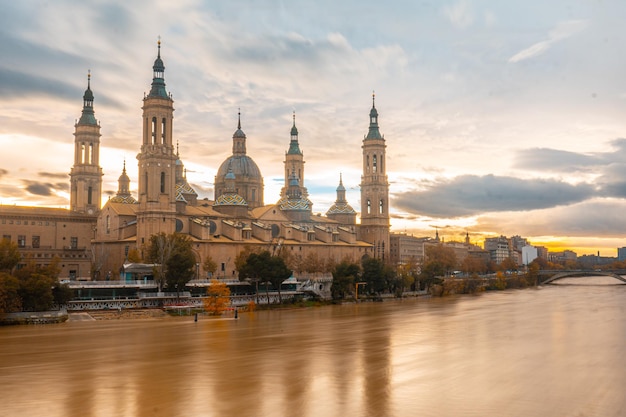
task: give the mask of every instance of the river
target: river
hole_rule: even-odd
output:
[[[406,416],[607,417],[626,416],[626,286],[597,277],[588,281],[595,285],[553,285],[533,289],[491,292],[473,296],[426,298],[240,314],[238,320],[185,317],[118,321],[65,322],[61,324],[0,327],[0,416],[62,416],[230,416],[237,417],[276,416],[323,417],[341,416],[402,417]]]

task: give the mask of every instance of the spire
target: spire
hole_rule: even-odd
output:
[[[88,74],[88,85],[83,96],[83,108],[81,117],[79,120],[78,124],[82,124],[95,125],[97,124],[94,113],[93,106],[94,97],[91,89],[90,88],[90,82],[91,74],[89,69]]]
[[[239,108],[238,115],[238,120],[237,129],[233,135],[233,155],[246,155],[246,137],[245,133],[241,130],[241,112]]]
[[[346,190],[343,184],[342,179],[342,173],[340,173],[340,180],[339,185],[336,190],[337,194],[337,198],[336,203],[346,203],[346,199],[345,194],[346,196]]]
[[[370,112],[370,119],[369,130],[367,135],[365,139],[381,139],[383,138],[379,131],[378,120],[378,113],[375,107],[375,94],[376,93],[372,92],[372,108]]]
[[[293,125],[291,129],[291,139],[289,149],[287,153],[292,155],[294,154],[298,155],[302,155],[302,153],[299,147],[298,138],[298,131],[295,122],[295,109],[293,112]]]
[[[160,35],[159,37],[158,44],[158,54],[153,66],[153,80],[151,90],[148,97],[159,97],[168,99],[170,98],[165,88],[164,76],[164,72],[165,68],[162,60],[160,55],[161,45]]]

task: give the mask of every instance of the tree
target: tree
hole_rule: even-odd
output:
[[[53,298],[54,302],[57,306],[61,306],[67,304],[73,297],[73,292],[71,288],[70,288],[68,284],[63,284],[56,282],[52,289]]]
[[[133,248],[129,250],[127,257],[128,262],[133,263],[139,263],[142,261],[140,253],[138,249],[137,248]]]
[[[283,281],[287,279],[291,276],[292,272],[286,265],[283,259],[279,256],[272,256],[269,251],[264,251],[258,254],[253,252],[247,258],[245,263],[239,270],[239,274],[240,278],[249,278],[257,283],[262,279],[271,283],[273,287],[277,289],[279,296],[279,302],[282,303],[281,285]],[[258,298],[258,289],[257,296]]]
[[[415,275],[416,265],[411,262],[404,264],[399,266],[397,270],[396,289],[397,294],[400,295],[407,289],[405,288],[411,288],[415,282]]]
[[[447,275],[456,268],[457,264],[456,254],[452,248],[439,244],[431,246],[431,245],[425,247],[426,257],[422,270],[423,273],[430,277],[443,276]]]
[[[362,280],[366,282],[367,290],[370,294],[378,294],[382,292],[388,287],[387,282],[387,271],[385,270],[383,262],[379,259],[371,257],[366,257],[362,262]]]
[[[342,299],[351,293],[358,278],[361,269],[359,265],[348,260],[344,260],[336,265],[332,273],[333,279],[331,289],[332,299]]]
[[[189,245],[178,245],[166,262],[166,280],[168,289],[175,290],[178,299],[180,292],[190,280],[194,277],[195,273],[194,269],[195,265],[195,257],[189,241]]]
[[[487,265],[484,259],[472,256],[468,256],[464,258],[461,264],[461,270],[469,275],[474,274],[479,274],[487,272]]]
[[[52,291],[54,283],[53,279],[42,274],[38,273],[34,273],[20,280],[20,286],[18,291],[22,304],[23,311],[43,311],[50,310],[54,303],[54,297]]]
[[[215,273],[216,272],[218,267],[217,263],[213,260],[211,256],[207,256],[203,264],[203,268],[206,273],[207,271],[207,275],[212,277]]]
[[[3,238],[0,242],[0,271],[10,273],[17,265],[21,259],[21,255],[18,247],[16,243],[9,240],[10,239]]]
[[[60,272],[60,259],[56,257],[47,265],[43,266],[39,266],[31,259],[27,259],[26,265],[15,272],[15,275],[19,282],[18,294],[21,300],[22,309],[26,311],[41,311],[50,310],[55,303],[53,288],[59,285],[58,280],[58,276]]]
[[[207,297],[203,301],[204,308],[209,314],[216,315],[220,315],[227,308],[230,303],[230,290],[226,284],[215,279],[213,279],[207,289]]]
[[[0,315],[6,313],[20,311],[21,307],[21,300],[19,293],[20,282],[17,278],[5,272],[0,272]]]
[[[506,271],[517,271],[518,267],[517,263],[514,258],[508,257],[501,262],[500,266],[501,270]]]
[[[158,286],[158,290],[161,292],[164,286],[176,290],[177,294],[194,275],[195,257],[191,244],[191,241],[188,236],[176,233],[170,234],[160,233],[151,236],[148,244],[146,257],[148,261],[155,264],[154,271],[155,280]]]
[[[309,252],[304,258],[301,265],[301,269],[306,272],[313,273],[323,272],[324,268],[324,260],[319,257],[316,252]]]

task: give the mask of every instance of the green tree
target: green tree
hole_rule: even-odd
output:
[[[361,279],[366,282],[366,290],[371,294],[379,294],[388,288],[387,278],[388,274],[382,261],[379,259],[371,257],[366,257],[362,262],[362,271]]]
[[[6,272],[10,273],[21,260],[21,255],[18,247],[16,243],[12,242],[8,239],[3,238],[0,242],[0,271]]]
[[[20,283],[17,278],[5,272],[0,272],[0,315],[12,312],[20,311],[21,307],[21,299],[19,293]]]
[[[195,275],[195,258],[190,242],[188,245],[184,244],[178,245],[174,251],[166,262],[166,282],[169,290],[174,290],[179,298],[180,292]]]
[[[54,303],[58,306],[62,306],[68,303],[73,297],[73,291],[68,284],[62,284],[57,281],[52,289],[53,299]]]
[[[191,241],[188,236],[177,233],[170,234],[160,233],[151,236],[147,248],[147,254],[146,259],[150,262],[155,264],[154,271],[155,280],[160,292],[165,286],[178,292],[194,277],[195,257],[192,248]]]
[[[282,302],[281,286],[282,282],[291,276],[292,272],[286,265],[283,259],[279,256],[272,256],[269,251],[264,251],[260,253],[253,253],[249,254],[244,265],[239,270],[239,278],[248,278],[257,283],[262,280],[271,283],[274,288],[277,289],[279,296],[279,302]]]
[[[54,279],[40,273],[33,273],[20,280],[20,286],[18,291],[22,304],[22,309],[25,311],[43,311],[50,310],[54,304],[54,297],[52,291],[54,284]]]
[[[359,265],[348,260],[344,260],[336,265],[332,272],[333,278],[331,289],[332,299],[344,299],[348,294],[352,293],[355,284],[359,278],[360,269],[361,269]]]

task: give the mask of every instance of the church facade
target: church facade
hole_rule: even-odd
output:
[[[232,153],[220,166],[214,179],[214,199],[200,199],[188,180],[175,138],[174,119],[174,102],[165,85],[165,68],[159,42],[150,92],[143,98],[142,137],[138,142],[137,167],[137,197],[132,196],[126,162],[119,178],[117,194],[101,206],[102,170],[99,165],[100,125],[96,120],[93,105],[94,98],[89,81],[84,97],[82,116],[75,126],[74,164],[70,173],[70,209],[61,213],[64,217],[85,223],[80,239],[84,244],[86,261],[90,262],[88,276],[83,265],[81,272],[64,269],[62,273],[71,278],[89,276],[94,279],[116,278],[130,251],[135,250],[143,254],[151,236],[158,233],[181,233],[190,236],[196,257],[198,279],[207,277],[201,267],[209,257],[218,265],[217,276],[221,278],[237,278],[235,259],[242,250],[266,249],[273,253],[285,255],[295,272],[308,260],[339,262],[345,258],[358,263],[364,256],[373,256],[387,261],[389,250],[389,186],[386,171],[386,146],[384,136],[379,132],[378,115],[373,96],[368,131],[362,142],[363,173],[361,179],[361,223],[357,223],[357,213],[346,200],[346,190],[340,176],[336,201],[324,215],[313,214],[311,197],[304,184],[304,156],[301,149],[294,115],[284,162],[284,184],[278,201],[269,204],[264,201],[263,176],[258,166],[247,153],[246,140],[239,113],[236,129],[232,137]],[[14,210],[27,212],[46,209],[19,207]],[[5,220],[5,208],[0,206],[0,221]]]

